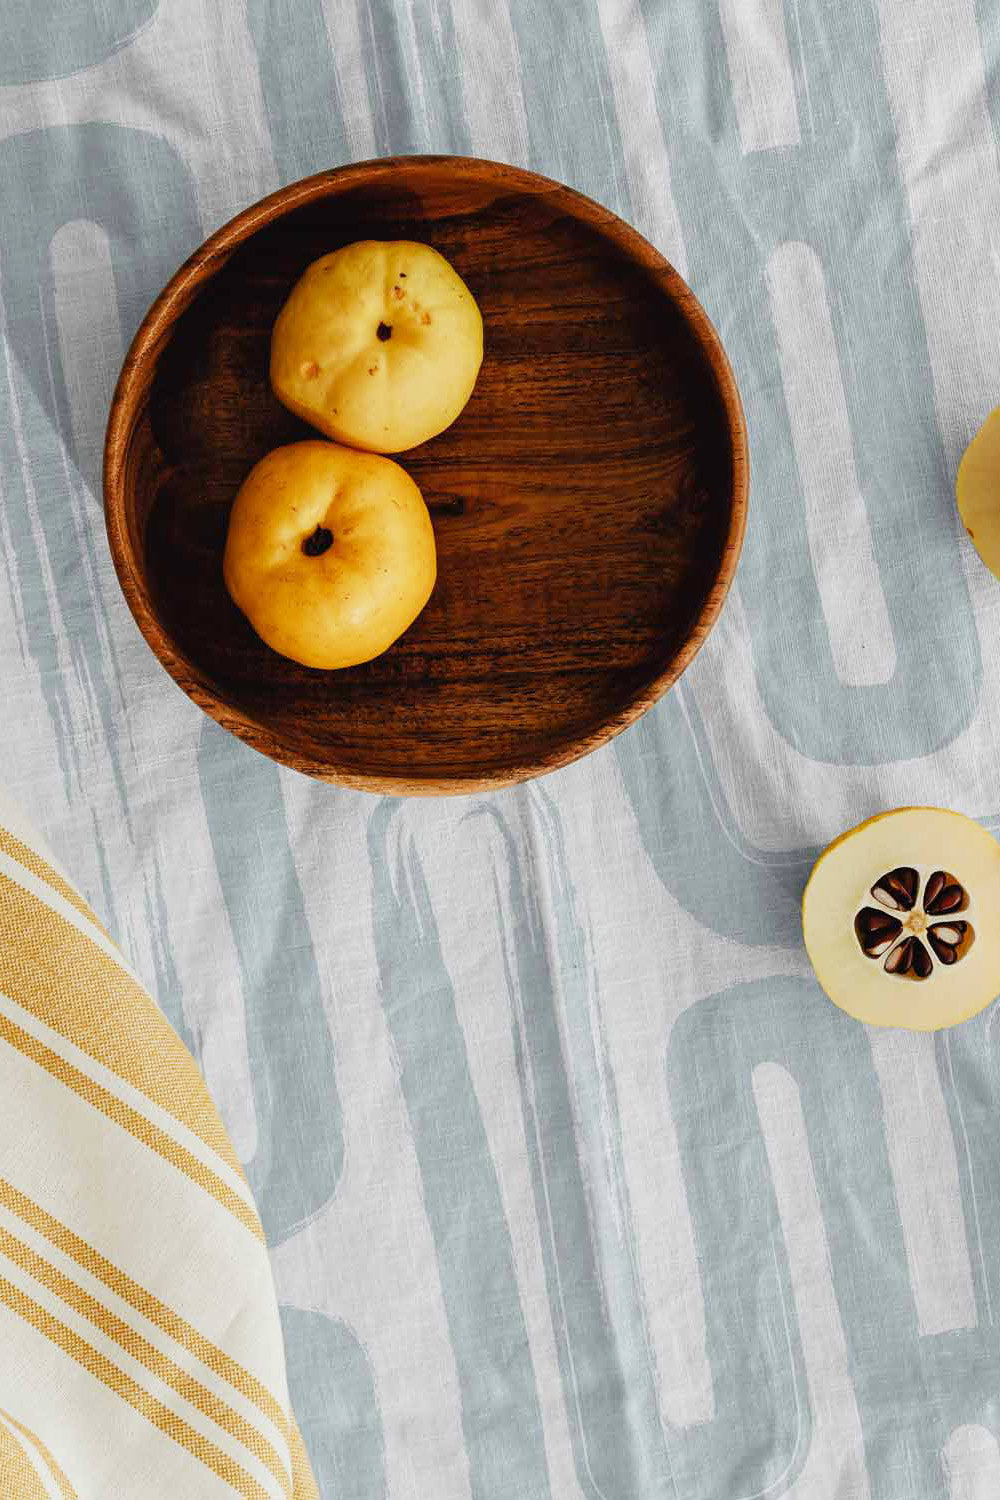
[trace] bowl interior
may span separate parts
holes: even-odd
[[[341,184],[266,223],[220,262],[145,359],[147,383],[129,434],[123,484],[124,525],[143,590],[175,677],[221,720],[277,757],[314,773],[387,785],[494,784],[571,759],[635,715],[635,706],[660,691],[715,585],[731,533],[734,458],[730,421],[717,378],[664,273],[638,263],[613,227],[574,216],[561,190],[523,189],[445,164],[427,164]],[[434,519],[439,559],[436,592],[412,628],[378,661],[337,673],[315,671],[282,659],[262,644],[227,596],[220,569],[230,505],[249,468],[272,447],[316,434],[277,403],[267,378],[270,330],[294,281],[313,258],[359,238],[428,240],[454,264],[477,298],[485,321],[486,356],[474,395],[455,425],[428,444],[397,457],[420,485]]]

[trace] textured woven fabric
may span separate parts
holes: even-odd
[[[280,1321],[265,1238],[242,1170],[194,1063],[78,893],[36,844],[0,794],[0,1492],[5,1500],[145,1500],[182,1495],[188,1500],[317,1500],[317,1492],[289,1406]]]
[[[977,1500],[1000,1493],[1000,1066],[993,1009],[950,1034],[871,1033],[830,1007],[810,974],[801,942],[798,897],[819,846],[861,817],[897,803],[936,802],[1000,824],[1000,594],[957,525],[951,483],[964,443],[1000,395],[1000,6],[992,0],[49,0],[7,0],[0,56],[0,677],[4,689],[0,768],[200,1062],[259,1203],[283,1308],[291,1390],[324,1497],[403,1500],[734,1500],[790,1494],[801,1500]],[[118,594],[102,531],[98,455],[114,374],[147,302],[204,235],[262,193],[310,171],[377,154],[429,150],[501,157],[571,182],[637,224],[685,274],[723,335],[747,406],[753,468],[749,536],[721,624],[677,690],[617,742],[562,773],[505,794],[440,803],[377,801],[282,772],[208,722],[155,664]]]

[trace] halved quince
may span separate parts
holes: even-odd
[[[992,412],[966,449],[960,464],[956,480],[956,498],[961,519],[984,563],[1000,579],[1000,407]]]
[[[981,825],[959,813],[934,807],[905,807],[875,816],[832,842],[813,868],[803,896],[803,935],[816,976],[831,1000],[850,1015],[869,1024],[927,1031],[952,1026],[978,1013],[1000,993],[1000,845]]]

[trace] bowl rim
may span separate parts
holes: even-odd
[[[648,240],[611,210],[570,186],[525,168],[483,158],[442,154],[410,154],[345,164],[296,180],[248,206],[210,235],[176,271],[147,310],[129,346],[112,396],[103,449],[103,502],[108,541],[119,584],[138,627],[155,656],[186,695],[221,726],[273,760],[318,779],[377,794],[408,795],[463,794],[501,789],[565,767],[616,737],[652,707],[689,667],[718,618],[737,569],[746,530],[749,492],[748,428],[733,370],[716,329],[686,280]],[[135,396],[177,320],[206,283],[255,232],[309,202],[430,166],[523,194],[542,194],[568,214],[612,241],[625,255],[652,276],[683,317],[702,351],[725,415],[731,448],[731,495],[729,521],[718,569],[686,638],[664,668],[634,691],[619,709],[585,732],[538,756],[471,776],[449,776],[446,772],[409,776],[364,771],[291,748],[275,731],[220,695],[198,666],[182,654],[156,616],[131,545],[125,514],[124,468],[130,440],[144,404]]]

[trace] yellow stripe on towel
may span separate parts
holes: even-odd
[[[0,1257],[5,1257],[87,1320],[181,1398],[253,1454],[269,1471],[287,1496],[291,1493],[291,1478],[287,1468],[271,1444],[239,1414],[152,1344],[140,1333],[24,1242],[0,1225]]]
[[[48,1468],[59,1489],[61,1500],[78,1500],[76,1492],[65,1474],[56,1461],[47,1447],[36,1433],[15,1418],[8,1412],[0,1407],[0,1419],[16,1429],[41,1456]]]
[[[96,927],[108,941],[112,941],[92,910],[74,888],[51,865],[32,849],[8,830],[0,826],[0,850],[46,884]]]
[[[45,1486],[19,1438],[5,1424],[0,1424],[0,1495],[11,1500],[50,1500]]]
[[[257,1213],[223,1180],[189,1151],[147,1118],[6,1017],[0,1014],[0,1038],[46,1071],[175,1167],[213,1197],[236,1218],[260,1241],[264,1243],[264,1235]],[[2,945],[0,945],[0,970],[2,970]]]
[[[175,1311],[125,1273],[80,1237],[7,1181],[0,1177],[0,1205],[17,1216],[196,1358],[216,1375],[224,1380],[260,1410],[285,1439],[289,1441],[289,1419],[271,1392],[251,1373],[203,1335]]]
[[[147,1097],[192,1131],[242,1178],[243,1171],[201,1079],[181,1041],[146,993],[91,940],[26,889],[0,872],[0,939],[9,931],[11,940],[0,941],[0,988],[39,1019]]]
[[[187,1450],[246,1500],[271,1500],[265,1489],[238,1463],[193,1428],[142,1387],[129,1375],[6,1278],[0,1275],[0,1301],[75,1361],[165,1435]]]

